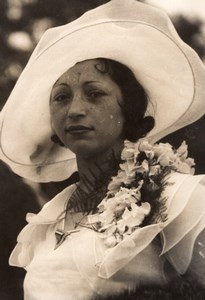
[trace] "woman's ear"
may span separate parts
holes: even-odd
[[[133,124],[127,124],[125,125],[124,134],[124,138],[130,140],[131,142],[135,142],[144,137],[152,130],[155,124],[155,122],[154,118],[150,116],[146,116],[146,117],[136,121],[133,127]]]
[[[155,121],[153,117],[151,116],[147,116],[143,118],[139,123],[139,127],[141,128],[142,134],[143,135],[142,138],[144,136],[152,130],[155,124]]]
[[[144,138],[153,128],[155,124],[155,122],[154,118],[150,116],[147,116],[142,119],[138,121],[138,124],[136,134],[136,140],[139,140],[140,138]]]

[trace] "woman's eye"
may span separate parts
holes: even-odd
[[[93,100],[98,99],[106,95],[105,92],[97,90],[93,90],[93,91],[88,92],[88,97]]]
[[[56,102],[62,102],[69,101],[71,99],[71,95],[67,94],[59,94],[55,96],[54,97],[53,101]]]

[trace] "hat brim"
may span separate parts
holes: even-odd
[[[99,18],[100,14],[96,18],[86,22],[82,18],[74,22],[47,32],[35,51],[18,81],[9,99],[2,112],[1,119],[1,150],[4,161],[8,163],[16,173],[24,177],[37,181],[52,181],[62,180],[70,176],[77,169],[74,154],[67,149],[58,146],[51,141],[52,132],[50,118],[49,102],[51,89],[56,80],[67,70],[78,62],[101,57],[112,59],[127,65],[134,73],[136,77],[146,90],[149,98],[149,103],[147,114],[154,116],[156,125],[149,135],[150,139],[156,140],[194,121],[205,113],[201,98],[204,93],[201,86],[205,81],[205,74],[202,64],[195,53],[178,37],[168,18],[157,10],[158,19],[167,21],[156,25],[153,17],[148,20],[143,19],[138,8],[152,9],[146,5],[131,1],[126,2],[135,5],[135,17],[130,9],[126,8],[127,14],[119,7],[119,15],[114,9],[112,17],[110,6],[114,6],[114,1],[98,8],[99,12],[110,11],[107,17]],[[146,11],[142,12],[146,15]]]

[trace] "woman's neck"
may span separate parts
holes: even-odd
[[[77,211],[81,210],[87,212],[95,212],[98,205],[106,195],[108,185],[112,177],[116,175],[118,170],[121,159],[121,153],[124,143],[120,142],[107,152],[102,154],[95,157],[90,158],[77,157],[78,170],[80,179],[79,183],[70,203],[72,203],[72,208]],[[78,203],[80,207],[75,207]]]
[[[85,187],[86,183],[85,181],[92,183],[92,186],[95,187],[95,182],[104,178],[109,175],[112,176],[116,175],[119,167],[119,165],[121,158],[122,144],[114,147],[105,153],[102,154],[95,157],[89,158],[91,159],[87,158],[77,157],[77,161],[78,169],[80,180],[80,185]]]

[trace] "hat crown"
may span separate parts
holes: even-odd
[[[56,43],[61,39],[70,34],[83,28],[91,26],[98,24],[109,22],[121,22],[125,21],[143,23],[147,23],[170,36],[175,32],[175,30],[170,20],[166,14],[162,10],[140,2],[135,0],[112,0],[107,3],[96,8],[86,12],[81,16],[77,19],[65,25],[60,26],[49,29],[44,33],[42,37],[32,55],[30,59],[30,63],[34,60],[51,46]],[[177,33],[174,38],[178,38]],[[172,31],[169,30],[170,27]],[[153,19],[153,15],[155,16]]]

